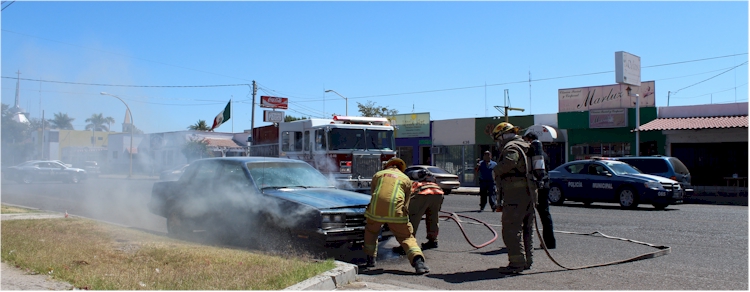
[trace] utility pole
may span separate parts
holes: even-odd
[[[256,83],[254,79],[252,82],[252,107],[251,116],[252,114],[251,121],[251,138],[254,129],[254,125],[255,109],[255,97],[257,90]]]
[[[668,107],[670,103],[670,99],[671,91],[668,91],[668,103],[667,105]]]
[[[519,111],[523,112],[525,110],[521,108],[514,108],[509,106],[510,101],[509,98],[509,94],[508,89],[505,89],[504,92],[505,97],[504,98],[504,104],[506,104],[502,107],[498,106],[494,106],[497,110],[504,114],[505,122],[509,121],[508,111],[514,110],[515,111]]]

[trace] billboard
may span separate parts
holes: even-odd
[[[288,109],[288,98],[279,97],[265,96],[261,96],[261,100],[260,107],[266,108],[281,109]]]
[[[275,111],[265,110],[264,113],[264,117],[263,121],[266,122],[270,122],[279,123],[284,121],[284,112],[280,111]]]
[[[620,128],[628,126],[628,113],[627,109],[599,109],[595,110],[589,110],[589,128]]]
[[[428,137],[430,136],[430,113],[412,113],[410,114],[401,114],[388,117],[388,119],[394,128],[395,138],[405,138]]]
[[[641,86],[637,86],[621,84],[565,89],[558,89],[559,108],[558,112],[566,112],[587,111],[595,109],[635,108],[636,97],[628,95],[627,88],[630,87],[632,95],[638,94],[640,99],[640,107],[655,107],[655,81],[641,82]]]

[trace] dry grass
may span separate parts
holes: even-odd
[[[39,211],[24,208],[9,206],[5,205],[1,205],[0,208],[0,213],[4,214],[21,213],[36,213]]]
[[[243,250],[201,245],[172,239],[130,229],[98,223],[87,219],[71,218],[65,219],[15,220],[2,221],[2,260],[41,273],[47,273],[58,279],[72,283],[76,288],[102,290],[279,290],[325,271],[332,269],[335,265],[332,260],[319,262],[308,258],[282,258]]]

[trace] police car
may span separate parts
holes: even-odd
[[[640,203],[651,204],[658,209],[663,209],[670,205],[681,203],[684,195],[682,188],[678,182],[667,178],[653,175],[645,174],[626,163],[605,158],[593,158],[595,159],[573,161],[563,164],[550,172],[550,185],[549,202],[556,205],[562,205],[565,200],[583,202],[586,206],[594,202],[606,202],[619,203],[623,209],[635,209]]]

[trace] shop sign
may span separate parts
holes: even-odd
[[[288,109],[288,98],[281,97],[265,96],[261,96],[261,102],[260,107],[264,108],[283,109]]]
[[[628,126],[628,114],[627,109],[603,109],[598,110],[589,110],[589,128],[620,128]]]
[[[567,89],[558,89],[559,112],[567,112],[586,111],[594,109],[604,109],[635,108],[636,100],[635,94],[638,94],[640,101],[640,107],[655,107],[655,81],[649,81],[645,82],[641,82],[641,86],[637,86],[621,84]],[[631,96],[628,95],[627,88],[631,87]]]
[[[395,138],[405,138],[428,137],[430,136],[430,113],[412,113],[410,114],[401,114],[387,117],[391,124],[395,128],[394,133]]]

